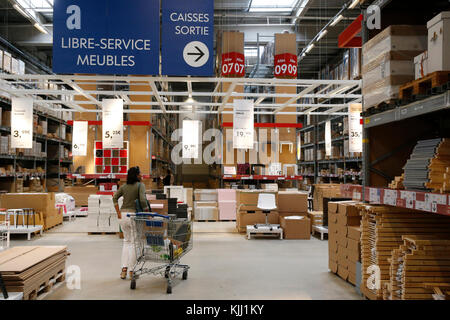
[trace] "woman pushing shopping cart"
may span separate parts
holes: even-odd
[[[132,289],[136,289],[136,280],[142,275],[147,274],[151,274],[164,276],[167,280],[167,294],[172,293],[172,287],[175,279],[181,275],[182,279],[186,280],[188,276],[189,265],[180,264],[180,260],[185,254],[191,250],[193,245],[192,228],[192,222],[186,219],[180,219],[169,216],[151,213],[127,214],[132,220],[132,225],[134,242],[136,253],[136,263],[133,270],[130,287]]]

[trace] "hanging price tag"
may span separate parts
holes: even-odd
[[[349,152],[362,152],[362,128],[361,119],[362,105],[358,103],[359,104],[349,104]]]
[[[103,120],[102,124],[103,134],[102,140],[104,149],[115,148],[123,148],[123,99],[104,99],[102,102],[103,116]]]
[[[290,77],[297,78],[298,69],[297,56],[293,54],[287,53],[283,54],[275,55],[274,60],[274,76],[277,77]]]
[[[221,73],[222,71],[222,76],[229,76],[244,77],[245,75],[245,58],[243,54],[236,52],[228,52],[230,53],[226,53],[222,54],[222,66]]]
[[[329,121],[328,120],[325,124],[325,150],[326,156],[331,156],[332,145],[331,138],[331,122]]]
[[[12,98],[11,125],[11,148],[18,148],[31,149],[33,145],[33,99],[29,98]]]
[[[199,145],[203,144],[200,142],[201,132],[201,122],[197,120],[183,120],[182,136],[183,144],[183,149],[182,156],[183,158],[196,159],[200,157],[199,150]]]
[[[254,135],[254,100],[238,100],[234,100],[233,123],[233,148],[238,149],[253,149]]]
[[[86,156],[87,152],[87,142],[88,126],[88,122],[86,121],[74,121],[73,124],[73,128],[72,155],[75,156]]]

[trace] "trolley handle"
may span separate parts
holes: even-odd
[[[159,217],[164,218],[169,220],[170,218],[171,217],[155,213],[137,213],[133,214],[127,214],[128,217],[132,216],[143,217]]]

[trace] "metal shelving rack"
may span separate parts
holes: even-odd
[[[72,159],[62,159],[59,150],[61,145],[67,145],[71,150],[72,143],[71,141],[60,139],[50,138],[44,135],[33,133],[33,140],[42,142],[45,154],[48,154],[48,144],[58,144],[58,158],[49,159],[48,157],[26,156],[0,154],[0,159],[5,160],[13,160],[14,174],[0,175],[0,179],[10,178],[14,178],[14,184],[17,178],[26,177],[35,177],[44,178],[44,185],[43,183],[44,190],[47,190],[47,180],[50,177],[57,177],[59,181],[63,177],[65,177],[69,174],[61,172],[62,164],[67,165],[73,164]],[[32,165],[35,170],[38,164],[43,164],[45,173],[24,173],[16,172],[17,164],[18,161],[23,161],[32,162],[32,164],[28,163],[28,166]],[[59,134],[61,137],[61,125],[66,125],[66,131],[70,126],[63,120],[53,116],[45,114],[36,110],[32,113],[51,122],[57,123],[59,127]],[[58,165],[58,174],[48,174],[48,167],[50,163],[55,164],[55,161]],[[4,110],[5,106],[8,110],[11,106],[8,100],[1,98],[0,101],[0,105]],[[11,134],[11,127],[0,126],[0,133],[4,133]]]
[[[360,178],[361,174],[346,174],[347,164],[352,163],[362,163],[363,159],[361,158],[353,158],[347,157],[336,159],[329,159],[317,160],[317,152],[320,146],[325,144],[325,141],[319,141],[319,128],[329,121],[333,122],[345,118],[344,116],[338,116],[336,117],[330,117],[329,120],[321,121],[311,125],[308,125],[296,131],[302,133],[311,131],[314,133],[313,140],[314,142],[302,145],[301,146],[302,151],[309,148],[313,148],[314,160],[304,161],[298,161],[299,171],[301,167],[309,166],[313,166],[313,173],[301,174],[304,178],[313,178],[315,184],[318,182],[319,178],[341,179],[343,183],[347,183],[349,178],[353,179]],[[344,174],[340,175],[336,174],[330,174],[324,175],[320,174],[320,165],[341,164],[343,165]],[[332,139],[332,144],[342,142],[348,139],[348,133]]]

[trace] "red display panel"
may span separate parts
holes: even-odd
[[[230,53],[226,53],[222,54],[222,66],[221,70],[222,76],[243,77],[245,76],[245,57],[242,53],[234,52],[228,52]]]
[[[275,55],[274,60],[274,76],[277,77],[288,77],[297,78],[298,70],[297,56],[293,54],[287,53],[283,54]]]

